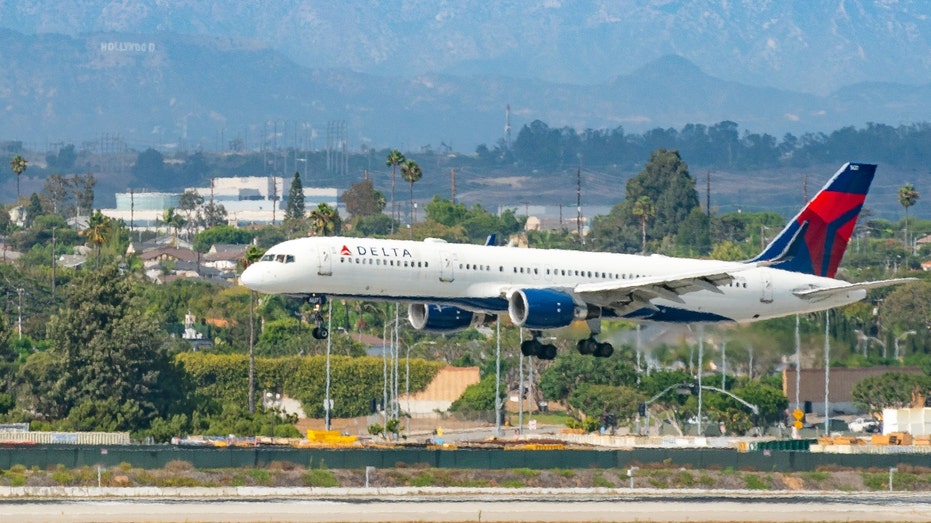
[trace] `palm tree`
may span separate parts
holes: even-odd
[[[182,215],[176,212],[174,208],[169,208],[164,211],[163,220],[166,225],[174,229],[174,243],[177,247],[177,242],[180,231],[186,223],[186,221]]]
[[[402,178],[410,184],[410,239],[413,239],[414,209],[413,204],[413,184],[421,179],[423,174],[421,167],[413,160],[406,160],[401,166],[401,170]]]
[[[94,245],[96,253],[96,266],[99,270],[100,264],[100,253],[102,245],[109,242],[112,232],[112,222],[110,218],[102,214],[100,210],[95,210],[88,223],[88,227],[83,233],[88,243]]]
[[[642,253],[646,254],[646,225],[648,220],[656,214],[655,206],[649,196],[643,195],[638,198],[634,204],[632,209],[632,213],[634,216],[639,218],[642,232]]]
[[[906,257],[909,249],[908,224],[908,208],[914,205],[920,197],[920,195],[915,189],[911,183],[907,183],[898,190],[898,199],[900,204],[904,207],[905,213],[905,221],[904,238],[906,249]]]
[[[255,325],[254,316],[255,291],[250,290],[250,318],[249,361],[248,392],[248,406],[250,414],[255,414],[255,401],[254,397],[255,385],[255,363],[254,346],[255,336],[254,329]],[[259,260],[265,252],[253,244],[248,247],[243,256],[239,261],[240,268],[244,270],[252,264]]]
[[[340,226],[340,219],[337,210],[325,203],[320,203],[310,214],[312,229],[315,235],[320,235],[327,236],[339,230]]]
[[[404,156],[398,149],[392,149],[389,153],[386,160],[386,165],[391,166],[392,168],[391,195],[391,200],[392,212],[391,217],[392,221],[391,228],[391,234],[394,234],[394,223],[397,217],[397,211],[395,201],[395,188],[396,172],[397,166],[402,164],[406,161]]]
[[[17,202],[20,198],[20,177],[22,173],[26,171],[27,167],[27,162],[21,155],[17,155],[12,158],[10,162],[11,170],[16,174],[17,186]]]

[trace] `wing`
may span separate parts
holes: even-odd
[[[906,283],[917,280],[917,278],[897,278],[899,279],[882,280],[848,284],[836,287],[804,289],[794,291],[794,294],[800,298],[815,301],[837,294],[858,290],[865,290]]]
[[[723,294],[720,287],[734,281],[734,274],[761,266],[766,263],[739,263],[725,265],[702,271],[628,280],[580,284],[571,290],[587,303],[614,310],[620,316],[645,308],[656,310],[656,306],[652,304],[652,300],[659,298],[683,304],[682,295],[703,290]]]

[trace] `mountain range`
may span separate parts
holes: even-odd
[[[821,132],[873,122],[895,125],[931,120],[931,45],[931,4],[917,0],[734,1],[730,0],[523,0],[440,2],[393,0],[239,2],[232,0],[86,0],[70,2],[0,0],[0,55],[7,73],[0,78],[1,140],[22,140],[37,148],[61,142],[79,143],[117,135],[133,148],[182,146],[224,150],[234,141],[251,148],[281,141],[320,148],[338,141],[349,146],[417,150],[426,146],[470,152],[480,143],[492,145],[503,139],[508,105],[512,134],[537,119],[555,128],[623,128],[628,132],[732,120],[745,131],[771,134]]]

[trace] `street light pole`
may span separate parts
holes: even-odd
[[[697,377],[698,385],[698,396],[697,400],[698,404],[697,421],[697,436],[701,436],[703,434],[702,429],[702,381],[703,359],[703,349],[704,327],[703,325],[699,325],[699,336],[698,359],[698,373]]]
[[[22,296],[24,292],[24,288],[18,288],[16,289],[18,296],[18,339],[21,340],[22,338]]]
[[[496,321],[496,335],[497,339],[496,358],[496,371],[495,394],[495,412],[496,436],[501,436],[501,414],[502,402],[500,396],[501,345],[500,332],[500,321]]]
[[[410,353],[411,349],[421,344],[435,344],[435,341],[422,340],[406,347],[406,361],[405,384],[405,391],[407,407],[408,427],[407,426],[408,434],[410,431],[412,414],[410,400]]]
[[[331,352],[332,336],[327,336],[326,361],[326,374],[325,397],[325,402],[324,406],[325,412],[325,430],[329,431],[331,428],[331,401],[330,397],[331,377]],[[328,306],[328,332],[332,333],[332,299]]]

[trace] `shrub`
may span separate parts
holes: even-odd
[[[330,470],[316,469],[311,469],[302,475],[302,480],[305,486],[312,487],[338,487],[339,483],[334,474]]]

